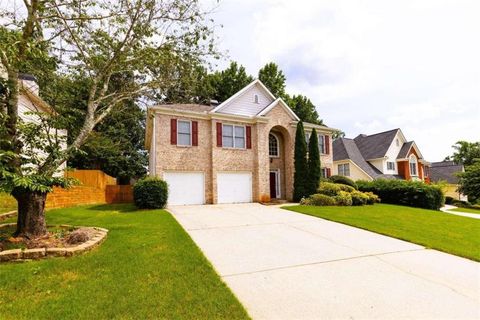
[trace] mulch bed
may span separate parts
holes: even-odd
[[[52,226],[48,227],[48,233],[44,236],[40,238],[32,239],[21,237],[16,237],[12,236],[16,229],[16,225],[8,225],[0,228],[0,252],[5,250],[18,249],[54,248],[67,248],[76,246],[80,243],[85,242],[95,236],[96,230],[92,228],[87,228],[83,227],[77,228],[71,226],[67,227],[61,226]]]

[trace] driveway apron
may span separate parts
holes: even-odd
[[[396,319],[401,318],[444,319],[480,319],[480,264],[476,262],[368,231],[266,205],[246,204],[189,206],[175,206],[168,209],[201,249],[223,279],[243,304],[254,319]]]

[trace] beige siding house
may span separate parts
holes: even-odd
[[[292,200],[293,191],[293,163],[295,131],[299,118],[281,98],[275,98],[259,80],[255,80],[226,101],[217,106],[189,104],[161,105],[148,108],[147,116],[146,147],[150,152],[149,167],[150,175],[163,178],[169,185],[169,205],[256,202],[268,202],[274,199]],[[331,171],[333,161],[331,151],[331,135],[335,130],[325,126],[303,123],[307,134],[315,127],[319,135],[323,152],[321,158],[325,173]]]

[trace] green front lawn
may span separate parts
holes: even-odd
[[[248,319],[246,311],[219,277],[191,239],[171,215],[164,210],[138,211],[130,205],[99,205],[54,210],[47,213],[48,224],[68,224],[105,227],[110,230],[107,239],[101,246],[86,254],[70,258],[55,258],[24,263],[9,263],[0,265],[0,319],[211,319]]]
[[[15,210],[17,210],[17,204],[15,199],[9,195],[5,193],[0,192],[0,214],[3,213]]]
[[[402,206],[383,204],[377,204],[372,206],[334,207],[294,206],[283,207],[286,209],[346,224],[415,243],[431,248],[480,261],[480,220],[447,214],[437,211]]]
[[[462,212],[471,213],[480,214],[480,209],[464,208],[460,207],[458,208],[447,210],[449,211]]]

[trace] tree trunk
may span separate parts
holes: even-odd
[[[45,204],[47,193],[43,192],[35,192],[22,189],[24,190],[16,190],[11,194],[16,198],[18,205],[17,229],[14,236],[20,236],[28,238],[39,238],[47,233],[45,218]]]

